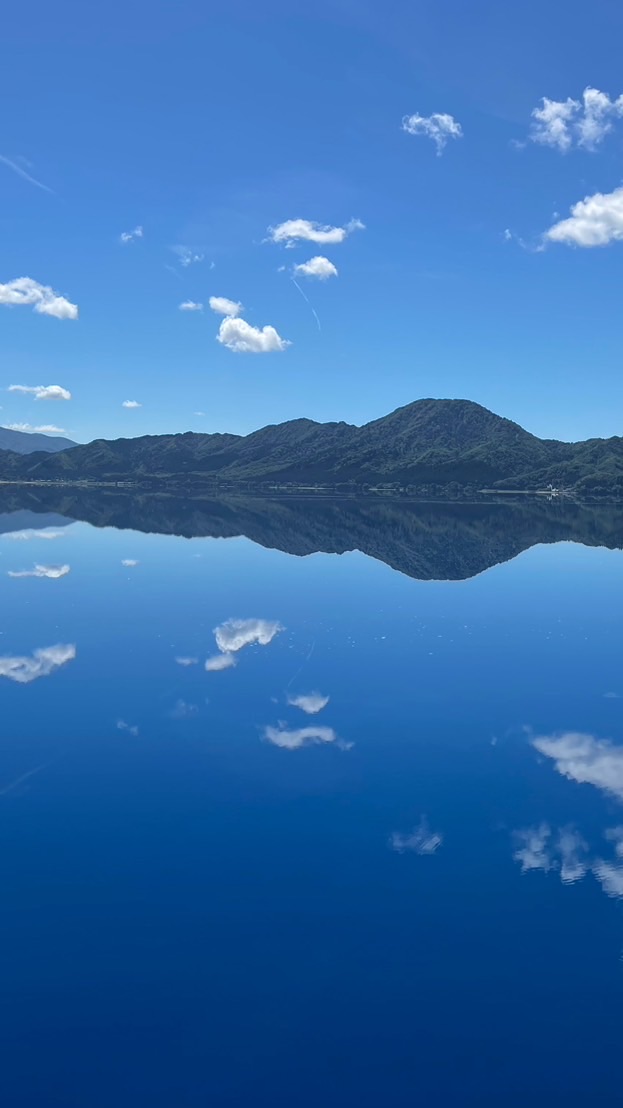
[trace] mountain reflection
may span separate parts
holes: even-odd
[[[81,520],[96,526],[192,537],[245,537],[262,546],[301,556],[317,552],[340,553],[356,550],[381,561],[401,573],[421,580],[458,580],[470,578],[495,565],[510,560],[535,544],[571,541],[591,546],[623,548],[623,506],[555,501],[455,503],[426,503],[386,499],[333,499],[313,496],[280,498],[181,499],[171,494],[145,494],[116,489],[5,486],[0,493],[0,512],[12,513],[21,530],[38,515],[49,528],[50,519]],[[9,516],[0,517],[0,531],[10,531]]]

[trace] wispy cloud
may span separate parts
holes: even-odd
[[[329,702],[329,696],[325,696],[315,691],[307,694],[301,694],[293,696],[289,696],[287,701],[289,705],[299,708],[304,712],[311,715],[316,714],[323,710]]]
[[[607,94],[590,86],[584,89],[581,100],[568,98],[564,101],[555,101],[543,96],[541,105],[531,112],[533,121],[528,138],[535,143],[552,147],[565,154],[575,146],[594,151],[612,130],[614,120],[623,117],[623,94],[613,101]]]
[[[237,317],[244,310],[242,304],[225,297],[211,296],[209,299],[209,305],[212,311],[218,314],[228,317]]]
[[[69,574],[72,568],[68,565],[54,566],[42,565],[36,564],[32,570],[8,571],[8,576],[14,578],[36,578],[59,579]]]
[[[169,713],[170,718],[177,720],[189,719],[198,715],[199,709],[197,705],[192,703],[189,703],[182,699],[178,699],[176,703]]]
[[[135,567],[140,564],[138,560],[130,558],[126,558],[121,560],[121,565],[127,568]]]
[[[277,226],[268,228],[268,241],[291,248],[299,241],[309,241],[319,244],[326,245],[339,244],[352,232],[365,229],[365,225],[359,219],[353,219],[343,226],[336,226],[324,225],[314,221],[298,218],[285,221]]]
[[[36,400],[63,400],[67,401],[71,399],[71,392],[68,390],[58,385],[49,385],[29,386],[13,384],[9,386],[7,391],[33,395]]]
[[[139,735],[139,727],[136,725],[131,725],[127,723],[124,719],[118,719],[116,725],[118,730],[125,731],[135,737]]]
[[[122,232],[118,240],[123,244],[127,244],[144,237],[144,227],[138,224],[132,231],[126,232]]]
[[[190,300],[186,300],[179,304],[179,310],[186,312],[203,312],[203,304],[201,303]]]
[[[256,644],[265,646],[271,643],[275,636],[284,629],[279,622],[262,619],[230,619],[214,629],[215,639],[219,650],[229,653],[238,651],[249,645]]]
[[[19,157],[13,159],[0,154],[0,162],[9,168],[23,179],[35,186],[49,193],[55,192],[51,188],[40,181],[30,174],[25,167],[32,168],[30,164],[26,159]]]
[[[352,744],[343,743],[338,737],[334,729],[329,727],[313,726],[289,730],[284,723],[279,723],[278,727],[270,726],[265,727],[263,734],[264,739],[273,745],[283,749],[292,750],[297,750],[309,745],[326,744],[336,744],[342,749],[349,749]]]
[[[402,130],[411,135],[416,136],[424,135],[435,143],[437,156],[441,156],[447,143],[451,139],[459,139],[463,137],[462,126],[456,121],[452,115],[445,113],[433,113],[427,117],[417,114],[403,116]]]
[[[619,187],[610,193],[595,193],[576,203],[571,209],[571,216],[554,224],[543,236],[544,243],[551,242],[587,248],[605,246],[615,241],[623,240],[623,187]]]
[[[314,256],[306,262],[294,266],[294,273],[308,278],[313,278],[324,281],[334,276],[338,277],[338,271],[334,264],[328,259],[322,256]]]
[[[54,317],[58,319],[77,319],[79,314],[79,307],[57,293],[49,286],[44,286],[30,277],[19,277],[5,284],[0,284],[0,304],[8,307],[23,306],[31,306],[36,313]]]
[[[17,431],[25,433],[60,434],[66,434],[66,430],[51,424],[47,424],[34,426],[24,422],[20,423],[2,424],[4,429]]]
[[[203,253],[200,253],[185,245],[176,245],[171,248],[172,250],[177,256],[182,267],[186,268],[193,264],[195,264],[203,261],[205,257]]]
[[[418,825],[411,831],[406,833],[398,832],[393,832],[389,840],[390,848],[399,853],[412,852],[422,856],[434,854],[443,843],[443,834],[431,831],[426,816],[422,816]]]
[[[76,657],[76,647],[72,644],[58,644],[51,647],[36,649],[31,656],[0,656],[0,676],[21,684],[27,684],[39,678],[47,676]]]
[[[235,318],[228,316],[222,320],[216,340],[234,353],[248,353],[255,354],[283,352],[291,345],[290,341],[282,338],[274,327],[267,325],[261,328],[254,327],[241,318]]]
[[[122,402],[122,407],[126,409],[137,409],[142,407],[141,403],[135,400],[126,400]]]
[[[175,658],[175,662],[179,665],[183,667],[189,667],[198,664],[198,658],[194,657],[184,656],[180,656]]]

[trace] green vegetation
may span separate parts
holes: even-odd
[[[572,444],[536,438],[515,424],[468,400],[420,400],[360,428],[343,423],[320,424],[303,419],[267,427],[247,436],[186,434],[97,441],[53,454],[0,454],[0,480],[117,482],[132,481],[147,485],[171,484],[180,487],[244,488],[292,485],[360,489],[378,485],[445,496],[467,495],[483,489],[540,490],[549,486],[587,496],[623,497],[623,439],[595,440]]]

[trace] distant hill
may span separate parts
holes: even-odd
[[[54,453],[72,448],[76,445],[73,441],[62,437],[53,437],[42,433],[18,431],[0,427],[0,450],[10,451],[22,455],[38,452]]]
[[[516,424],[468,400],[419,400],[360,428],[344,423],[318,423],[304,418],[264,428],[247,436],[189,433],[114,440],[99,440],[52,454],[0,455],[0,479],[137,481],[147,485],[169,483],[179,487],[267,487],[285,484],[364,488],[381,484],[444,495],[459,495],[485,487],[521,490],[539,489],[551,484],[587,495],[623,496],[623,437],[574,443],[536,438]]]

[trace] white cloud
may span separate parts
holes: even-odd
[[[242,304],[225,297],[211,296],[209,299],[209,307],[216,313],[228,317],[237,317],[244,310]]]
[[[70,574],[70,566],[66,564],[59,566],[50,566],[37,564],[32,570],[12,571],[8,571],[8,576],[14,578],[39,578],[58,579]]]
[[[222,653],[208,658],[205,662],[205,670],[208,672],[219,672],[233,667],[237,665],[237,660],[231,653]]]
[[[31,656],[0,656],[0,677],[4,677],[21,684],[27,684],[39,678],[47,676],[57,669],[76,657],[76,647],[72,644],[65,645],[60,644],[35,650]]]
[[[64,536],[64,532],[45,528],[41,529],[24,529],[19,531],[8,533],[4,536],[12,540],[23,541],[27,541],[35,539],[53,540]]]
[[[531,140],[540,144],[555,147],[564,152],[569,149],[572,143],[572,137],[570,131],[570,124],[575,114],[580,108],[579,102],[569,98],[564,102],[556,102],[544,97],[542,101],[543,107],[534,109],[531,114],[534,120],[530,134]]]
[[[120,242],[126,244],[141,238],[144,236],[144,228],[139,224],[132,232],[122,232],[120,236]]]
[[[325,696],[316,691],[311,693],[288,697],[288,704],[298,708],[307,714],[316,714],[326,707],[329,702],[329,696]]]
[[[551,242],[558,242],[583,247],[605,246],[612,242],[623,239],[623,187],[619,187],[609,194],[596,193],[575,204],[571,209],[571,217],[554,224],[543,236],[544,240]]]
[[[195,252],[194,250],[189,247],[182,245],[177,245],[172,248],[173,252],[178,256],[181,266],[186,268],[193,264],[199,263],[204,260],[204,254]]]
[[[137,409],[142,407],[141,403],[135,400],[126,400],[122,402],[122,407],[128,409]]]
[[[10,385],[7,391],[33,395],[38,400],[71,400],[71,394],[68,390],[58,385],[42,385],[36,386]]]
[[[121,561],[122,566],[130,568],[131,567],[136,567],[141,563],[136,559],[126,558]]]
[[[425,816],[423,815],[418,826],[408,833],[395,832],[390,836],[389,845],[397,853],[414,852],[420,855],[433,855],[443,842],[443,834],[436,832],[432,832]]]
[[[288,730],[285,725],[280,723],[277,727],[267,726],[264,730],[264,738],[273,745],[283,749],[294,750],[308,745],[337,743],[342,749],[349,749],[348,744],[342,744],[334,730],[328,727],[312,726],[299,729]]]
[[[589,86],[584,90],[581,101],[569,98],[565,101],[557,101],[544,97],[541,106],[532,111],[533,122],[529,136],[533,142],[555,148],[564,153],[576,146],[593,151],[613,128],[613,121],[623,116],[623,94],[613,101],[607,94]]]
[[[428,137],[435,143],[437,156],[441,155],[449,139],[458,139],[464,137],[461,126],[452,115],[445,113],[433,113],[427,117],[416,114],[409,116],[404,116],[402,122],[402,129],[409,134],[417,136],[424,135]]]
[[[49,286],[45,286],[29,277],[21,277],[4,284],[0,284],[0,305],[12,307],[21,305],[32,306],[35,312],[61,319],[78,319],[79,307],[58,294]]]
[[[308,261],[295,266],[294,269],[295,274],[311,278],[315,278],[321,280],[326,280],[333,276],[338,276],[338,271],[334,264],[324,256],[315,256]]]
[[[324,245],[339,244],[353,231],[365,229],[365,225],[358,219],[352,219],[344,227],[336,227],[320,224],[316,222],[298,218],[299,219],[288,220],[276,226],[268,228],[269,241],[277,244],[282,243],[289,248],[293,247],[297,241],[309,241]]]
[[[25,433],[61,434],[65,434],[66,430],[51,424],[34,426],[27,423],[12,423],[2,425],[4,429],[19,431]]]
[[[179,304],[179,310],[187,312],[203,312],[203,304],[201,303],[190,300],[187,300]]]
[[[277,621],[271,621],[263,619],[231,619],[213,629],[218,649],[225,653],[237,652],[250,644],[268,645],[283,628]]]
[[[29,162],[25,159],[20,157],[13,159],[0,155],[0,163],[5,165],[18,175],[35,186],[52,194],[53,190],[32,176],[23,166],[31,167]]]
[[[554,865],[550,850],[551,829],[548,824],[543,823],[538,826],[517,831],[514,836],[517,845],[517,849],[513,855],[514,860],[521,864],[522,872],[533,870],[542,870],[547,873]]]
[[[198,664],[198,658],[185,656],[175,657],[175,662],[179,665],[184,667],[188,667],[193,665]]]
[[[217,341],[235,353],[268,353],[284,351],[291,344],[289,340],[282,339],[273,326],[265,326],[260,329],[249,324],[241,318],[226,317],[222,320],[217,337]]]
[[[614,746],[609,740],[600,740],[589,734],[569,732],[558,735],[537,737],[532,744],[541,754],[554,760],[556,770],[563,776],[579,783],[588,783],[623,800],[623,747]]]

